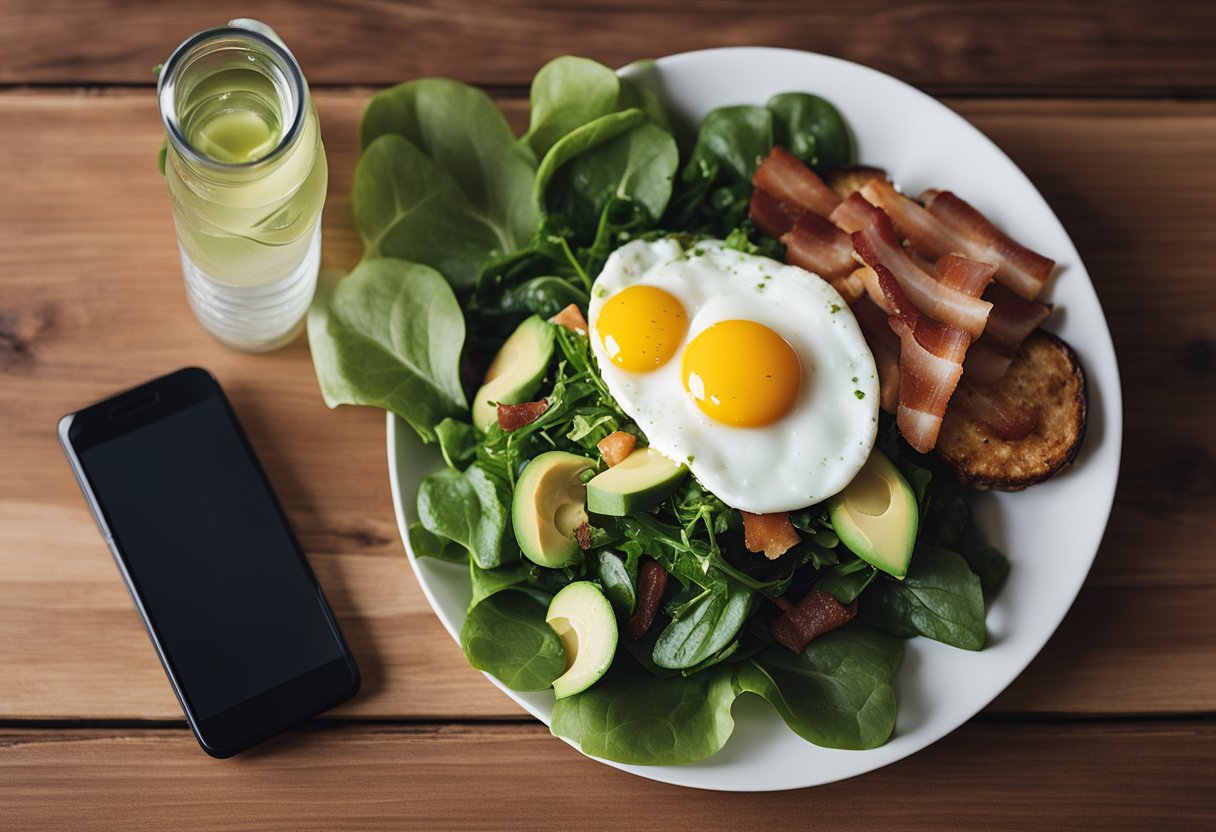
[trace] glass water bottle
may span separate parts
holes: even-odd
[[[299,333],[315,289],[320,259],[321,214],[327,188],[327,165],[316,112],[298,63],[270,28],[255,21],[242,20],[196,34],[180,45],[162,68],[158,88],[160,110],[166,133],[165,175],[172,204],[188,299],[201,324],[220,341],[241,351],[268,351],[288,343]]]

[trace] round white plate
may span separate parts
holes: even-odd
[[[877,769],[926,747],[968,720],[1003,691],[1039,652],[1069,609],[1089,570],[1109,516],[1118,472],[1122,436],[1121,389],[1113,346],[1095,290],[1067,233],[1032,183],[995,144],[953,111],[903,82],[863,66],[816,54],[768,48],[727,48],[680,54],[621,71],[650,83],[676,115],[695,125],[710,109],[733,104],[763,104],[773,93],[802,90],[824,96],[839,108],[856,136],[859,161],[885,168],[905,192],[916,194],[929,187],[955,190],[1016,239],[1057,260],[1059,267],[1044,296],[1057,307],[1047,326],[1075,347],[1088,376],[1089,412],[1086,442],[1074,465],[1062,475],[1019,494],[979,494],[974,502],[982,526],[1013,563],[1009,581],[988,613],[989,646],[981,652],[964,652],[924,638],[911,639],[895,683],[899,704],[894,736],[882,747],[864,751],[829,750],[809,744],[792,733],[759,697],[742,696],[735,705],[736,731],[723,750],[704,762],[678,767],[614,766],[654,780],[708,789],[750,791],[792,789],[831,782]],[[443,464],[436,449],[424,447],[407,425],[389,414],[388,457],[397,519],[413,569],[430,603],[454,639],[458,639],[470,593],[467,569],[429,559],[415,559],[405,530],[415,518],[418,480]],[[551,694],[503,691],[546,725],[554,702]]]

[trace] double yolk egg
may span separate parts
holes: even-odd
[[[733,507],[760,513],[791,510],[818,502],[845,487],[868,457],[875,437],[878,394],[874,361],[855,321],[839,294],[821,279],[798,268],[733,250],[715,242],[700,242],[686,251],[674,238],[654,242],[634,241],[613,253],[594,285],[589,311],[592,344],[605,383],[622,408],[641,427],[653,449],[689,467],[706,488]]]

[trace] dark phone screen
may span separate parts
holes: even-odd
[[[135,430],[84,450],[79,457],[129,572],[192,710],[198,719],[206,719],[343,655],[341,644],[328,619],[318,590],[304,567],[273,500],[222,399],[216,397],[195,403]]]

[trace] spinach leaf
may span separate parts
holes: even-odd
[[[877,571],[874,567],[856,558],[824,570],[815,582],[814,587],[831,593],[841,604],[848,605],[857,599],[876,577]]]
[[[705,591],[703,595],[662,631],[655,645],[653,659],[658,666],[673,669],[691,668],[701,663],[731,643],[738,634],[752,606],[754,592],[731,581],[727,580]]]
[[[469,562],[467,549],[453,541],[434,534],[426,529],[420,521],[416,521],[408,527],[410,547],[416,557],[429,557],[450,562],[460,563]]]
[[[360,126],[360,149],[364,154],[380,135],[395,134],[405,139],[453,182],[464,197],[470,210],[466,219],[493,230],[500,251],[508,252],[525,244],[539,220],[529,196],[536,165],[527,151],[518,145],[507,122],[491,99],[481,90],[451,80],[429,78],[404,83],[374,95],[366,108]],[[358,180],[351,197],[358,215],[362,194]],[[409,181],[401,194],[419,200],[418,189]],[[426,214],[440,206],[429,201],[421,211]]]
[[[322,285],[308,315],[308,337],[318,381],[326,403],[330,408],[343,404],[371,405],[393,412],[409,423],[425,442],[435,441],[434,426],[448,416],[463,416],[468,410],[460,382],[458,368],[465,323],[453,292],[441,275],[427,266],[393,259],[374,259],[364,261],[334,288]]]
[[[773,113],[774,143],[783,146],[812,167],[821,169],[850,164],[854,159],[853,140],[846,123],[836,108],[823,98],[805,93],[782,93],[771,98],[766,106]]]
[[[902,658],[903,644],[897,640],[856,623],[823,635],[813,641],[800,655],[774,644],[738,666],[735,673],[736,690],[756,693],[768,701],[792,730],[807,741],[829,748],[866,749],[884,744],[892,733],[896,716],[896,697],[890,683]]]
[[[874,582],[860,598],[859,614],[865,621],[893,634],[907,637],[918,634],[964,649],[980,650],[985,644],[985,612],[980,583],[961,556],[950,550],[922,543],[916,550],[904,581],[881,579]]]
[[[588,690],[555,703],[550,726],[553,734],[577,743],[584,753],[622,763],[652,765],[680,765],[703,759],[719,751],[733,731],[734,721],[730,712],[735,696],[730,668],[721,667],[690,677],[676,675],[657,677],[650,674],[627,654],[620,654],[607,674]]]
[[[597,577],[618,617],[623,620],[628,619],[634,611],[637,600],[637,577],[640,552],[632,553],[622,553],[624,557],[605,549],[595,553],[594,560]]]
[[[553,681],[565,671],[566,650],[557,634],[544,620],[551,597],[531,589],[505,588],[485,598],[471,608],[460,633],[461,644],[467,659],[473,667],[491,674],[512,690],[542,690],[551,686]]]
[[[468,422],[447,417],[434,428],[443,457],[450,468],[459,469],[464,467],[472,461],[476,453],[477,437],[475,428]]]
[[[545,158],[538,173],[536,193],[544,211],[570,229],[583,245],[595,240],[605,209],[613,198],[628,198],[646,210],[652,222],[661,217],[671,196],[673,178],[680,161],[673,137],[661,128],[647,122],[640,110],[629,110],[602,118],[572,133],[556,145]]]
[[[484,599],[508,587],[526,583],[529,575],[529,565],[521,561],[489,569],[481,568],[475,560],[469,559],[472,596],[469,606],[470,610]]]
[[[393,257],[424,263],[440,271],[459,292],[472,287],[481,264],[494,251],[511,251],[517,243],[508,229],[491,216],[478,209],[462,192],[454,180],[406,139],[396,135],[384,135],[374,141],[361,156],[355,169],[352,207],[355,223],[363,238],[367,257]]]
[[[647,76],[654,78],[656,71],[655,60],[643,59],[629,65],[635,78],[620,78],[620,86],[619,109],[626,109],[635,107],[644,111],[651,122],[673,134],[681,148],[685,150],[688,145],[680,144],[683,140],[679,133],[683,129],[683,125],[673,122],[662,103],[653,90],[652,85],[660,82],[656,80],[647,80]]]
[[[773,145],[773,114],[764,107],[736,106],[714,110],[702,121],[692,153],[682,169],[665,223],[670,228],[708,233],[723,237],[746,220],[748,201],[751,195],[750,178]]]
[[[572,56],[561,56],[542,67],[533,78],[530,94],[531,113],[529,130],[520,141],[527,144],[538,159],[542,159],[559,140],[581,126],[619,109],[621,83],[615,72],[594,60]]]
[[[481,463],[474,463],[464,472],[446,468],[428,475],[420,484],[417,503],[420,522],[430,532],[463,545],[477,564],[485,570],[518,557],[511,546],[504,550],[504,540],[508,535],[508,507],[510,503],[510,487]]]

